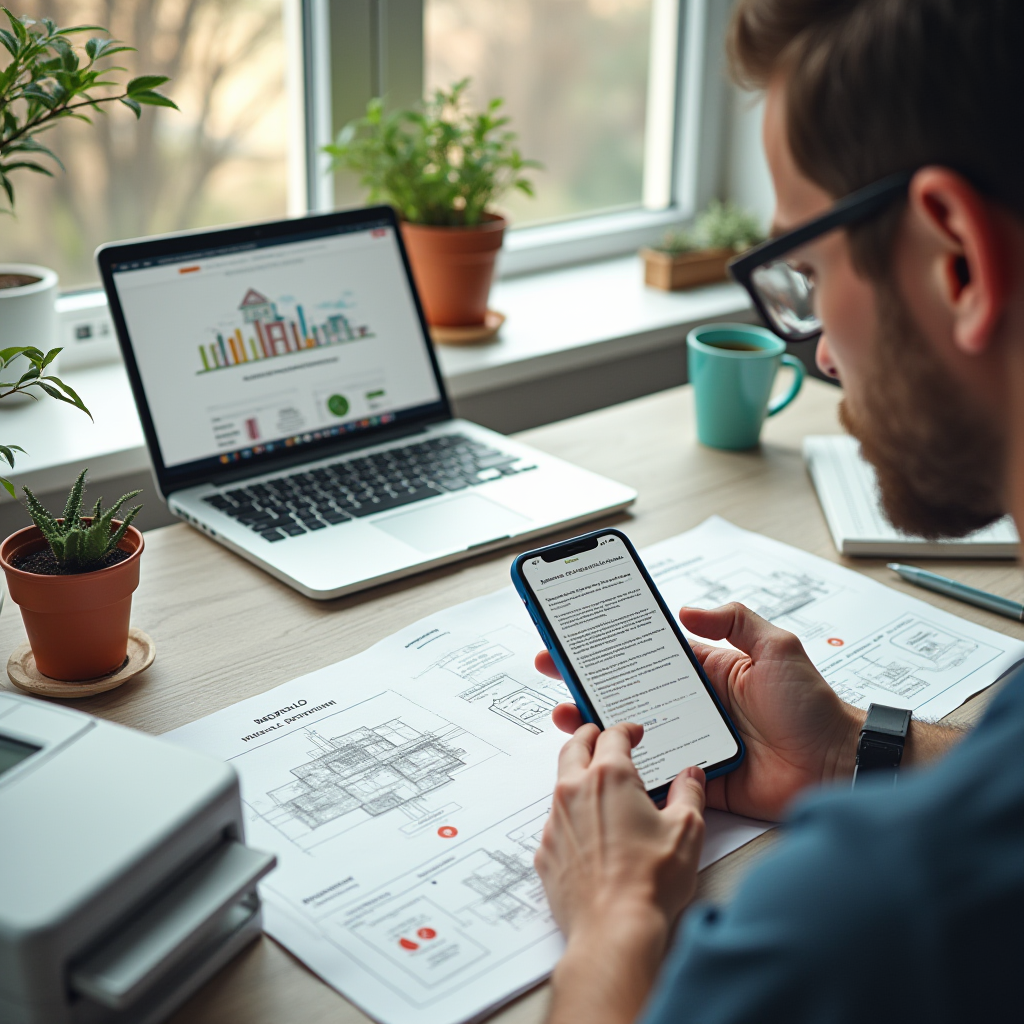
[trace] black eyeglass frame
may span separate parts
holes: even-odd
[[[837,228],[846,226],[868,218],[883,209],[906,191],[915,172],[899,172],[857,190],[841,199],[822,215],[778,237],[771,238],[730,261],[727,268],[734,280],[744,287],[765,323],[785,342],[815,341],[822,333],[821,327],[811,332],[794,331],[780,332],[752,280],[753,272],[764,265],[778,260],[787,253]]]

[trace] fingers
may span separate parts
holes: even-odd
[[[560,779],[574,772],[584,770],[589,766],[592,760],[596,743],[601,734],[596,725],[586,724],[577,729],[572,738],[567,741],[559,754],[558,769],[558,775]]]
[[[717,640],[724,639],[743,652],[752,655],[760,644],[789,635],[743,605],[735,601],[717,608],[708,610],[686,607],[680,610],[679,617],[685,628],[697,635]]]
[[[552,711],[552,719],[555,725],[560,731],[571,734],[575,733],[583,723],[583,718],[577,706],[573,703],[559,703]]]
[[[666,801],[666,809],[671,808],[675,811],[693,811],[703,817],[705,802],[705,789],[706,781],[705,774],[699,767],[690,767],[680,772],[671,784]]]
[[[631,751],[641,740],[643,736],[643,726],[635,723],[620,723],[605,730],[599,734],[594,750],[593,763],[597,764],[613,762],[625,758],[631,762]]]
[[[538,672],[555,679],[562,679],[561,675],[555,666],[550,654],[546,649],[535,656],[535,667]]]

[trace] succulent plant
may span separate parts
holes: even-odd
[[[102,511],[102,498],[97,500],[91,514],[91,523],[82,519],[82,499],[87,470],[83,470],[73,486],[67,501],[62,519],[55,518],[46,510],[28,487],[24,488],[29,514],[47,541],[58,564],[73,572],[83,572],[98,567],[103,558],[117,546],[142,506],[135,506],[125,514],[119,528],[111,532],[114,517],[124,503],[142,492],[137,490],[125,494],[106,511]]]

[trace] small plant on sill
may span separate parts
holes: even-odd
[[[89,519],[82,518],[82,499],[87,470],[83,470],[71,489],[62,519],[54,518],[42,505],[29,488],[24,488],[29,514],[47,541],[57,568],[49,568],[49,574],[68,575],[94,571],[116,563],[119,559],[113,554],[142,506],[138,505],[127,511],[119,527],[112,532],[113,519],[124,503],[142,492],[137,490],[125,494],[106,511],[102,511],[102,499],[97,500]],[[23,564],[16,567],[29,571],[45,571],[42,566],[33,569]],[[46,554],[45,550],[29,556],[25,562]]]
[[[718,200],[712,200],[703,213],[699,215],[692,229],[684,229],[668,232],[657,249],[674,256],[704,250],[724,249],[741,252],[762,241],[764,236],[755,215],[731,202],[722,203]]]

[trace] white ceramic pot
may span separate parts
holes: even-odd
[[[55,304],[58,286],[58,275],[52,270],[41,266],[28,264],[0,263],[0,283],[9,275],[34,279],[12,287],[0,287],[0,349],[16,346],[34,346],[45,352],[57,345],[58,325]],[[3,383],[15,382],[29,367],[28,361],[22,357],[9,364],[0,374]],[[26,402],[31,400],[29,396],[16,395],[6,399],[3,403]],[[49,370],[56,372],[55,364],[50,364]]]

